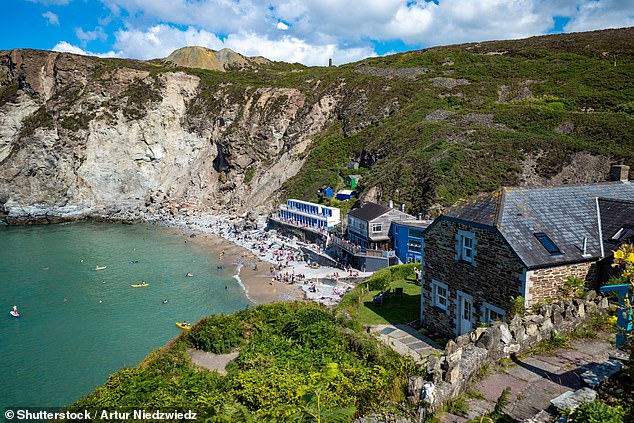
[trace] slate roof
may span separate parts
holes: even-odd
[[[617,250],[622,242],[631,242],[630,240],[634,238],[634,201],[599,198],[598,201],[601,220],[601,230],[605,256],[610,255],[612,251]],[[612,238],[618,233],[618,239]],[[619,233],[622,228],[623,230]]]
[[[359,208],[353,210],[349,212],[349,215],[363,220],[370,221],[390,211],[391,209],[387,207],[374,203],[370,202]]]
[[[462,220],[473,222],[488,226],[496,226],[502,193],[501,189],[492,193],[482,194],[468,200],[459,200],[450,210],[447,214]]]
[[[601,218],[608,231],[614,221],[621,222],[625,218],[620,214],[624,212],[631,218],[632,205],[616,207],[616,202],[599,202],[599,197],[603,200],[620,200],[628,204],[634,201],[634,183],[620,181],[583,185],[569,185],[539,188],[504,188],[495,193],[484,196],[472,202],[459,203],[447,213],[448,216],[497,228],[523,262],[529,269],[592,260],[602,257],[601,238],[599,231],[600,204],[604,205],[603,209],[606,215]],[[536,233],[544,233],[551,239],[562,253],[551,255],[535,236]],[[586,256],[583,255],[583,241],[586,237]]]

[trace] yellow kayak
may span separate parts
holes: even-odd
[[[142,283],[138,284],[133,284],[130,286],[136,288],[141,287],[145,287],[151,285],[148,283]]]
[[[192,325],[188,323],[184,323],[176,322],[176,326],[177,326],[182,329],[188,330],[191,329]]]

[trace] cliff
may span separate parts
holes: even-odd
[[[300,168],[311,136],[323,130],[333,118],[336,92],[309,101],[298,89],[266,86],[237,88],[229,83],[210,83],[203,87],[199,76],[178,71],[174,72],[136,61],[114,61],[43,51],[15,50],[0,53],[0,79],[4,88],[0,111],[0,205],[10,220],[33,219],[48,216],[68,216],[128,214],[141,210],[159,213],[177,213],[183,210],[198,210],[239,213],[261,204]]]
[[[634,28],[621,29],[434,48],[367,60],[338,67],[309,67],[245,58],[235,53],[188,48],[174,53],[171,60],[142,61],[88,57],[46,51],[22,50],[0,51],[0,219],[10,222],[101,215],[130,218],[145,213],[162,215],[203,212],[239,214],[265,210],[288,196],[317,200],[317,190],[323,183],[343,189],[346,174],[363,174],[359,189],[362,199],[405,204],[408,211],[421,211],[430,215],[461,197],[509,185],[587,182],[606,180],[610,162],[621,161],[634,166],[634,78]],[[223,66],[217,71],[199,69],[211,55]],[[352,159],[360,165],[359,170],[346,167]]]

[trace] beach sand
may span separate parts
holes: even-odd
[[[305,296],[301,286],[296,284],[292,285],[280,282],[276,282],[271,286],[270,263],[261,260],[249,250],[217,235],[202,232],[187,228],[171,228],[175,233],[186,235],[186,242],[191,242],[211,253],[220,263],[228,268],[232,268],[232,275],[239,275],[239,280],[244,287],[248,299],[255,304],[262,304],[280,301],[304,300]],[[257,263],[257,270],[253,270],[254,263]],[[223,250],[225,255],[220,256]],[[195,237],[191,237],[193,233]]]

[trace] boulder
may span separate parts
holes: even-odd
[[[501,341],[506,345],[510,344],[513,339],[513,337],[509,329],[506,324],[501,324],[500,327],[501,337]]]
[[[416,403],[421,399],[422,395],[423,386],[425,382],[424,378],[421,376],[411,376],[408,381],[407,398],[410,402]]]

